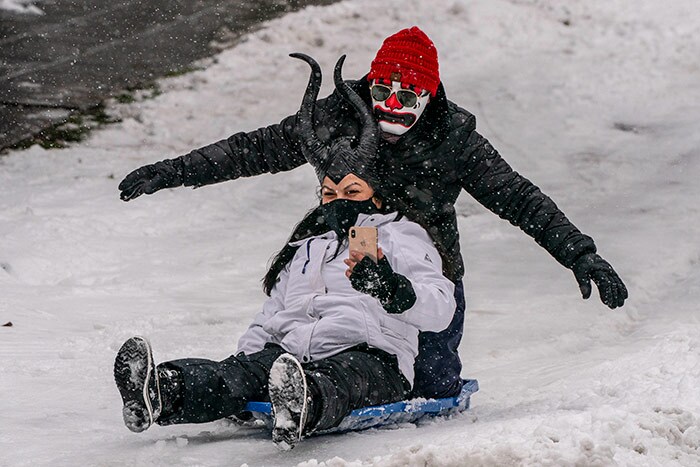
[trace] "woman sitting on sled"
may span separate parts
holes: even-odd
[[[375,122],[362,100],[341,80],[342,56],[336,65],[335,86],[364,119],[360,140],[343,138],[325,143],[317,136],[312,126],[314,107],[320,86],[320,66],[308,56],[293,54],[309,63],[313,71],[298,117],[305,139],[306,157],[314,167],[321,185],[321,204],[298,225],[289,242],[276,257],[265,278],[265,290],[270,296],[248,330],[240,337],[237,354],[220,362],[188,358],[154,365],[149,343],[141,337],[130,338],[120,349],[115,362],[115,379],[124,403],[123,414],[126,427],[138,433],[153,424],[202,423],[242,413],[248,401],[271,401],[274,415],[273,442],[288,450],[306,434],[332,428],[354,409],[404,400],[410,394],[419,331],[440,331],[448,326],[455,308],[453,283],[442,275],[442,260],[424,228],[387,208],[373,189],[372,177],[378,134]],[[348,231],[352,225],[376,227],[378,235],[378,261],[348,249]]]

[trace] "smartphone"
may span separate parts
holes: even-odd
[[[356,250],[363,253],[371,258],[376,264],[377,260],[377,239],[378,235],[376,227],[366,227],[352,226],[349,231],[349,250]]]

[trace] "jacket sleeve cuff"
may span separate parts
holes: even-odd
[[[593,254],[597,253],[597,249],[595,244],[592,238],[585,235],[582,236],[586,239],[579,245],[569,247],[570,254],[561,259],[563,260],[558,261],[567,268],[571,270],[578,260],[582,257],[589,254]]]
[[[404,276],[396,273],[397,285],[393,298],[390,302],[386,303],[382,302],[383,307],[389,314],[400,314],[414,306],[416,299],[416,294],[410,281]]]

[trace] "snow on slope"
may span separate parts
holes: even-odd
[[[700,325],[697,314],[700,291],[700,223],[698,216],[700,157],[699,13],[694,0],[621,2],[516,0],[423,2],[357,0],[298,12],[273,21],[233,49],[223,52],[207,70],[162,82],[162,96],[116,109],[125,121],[95,133],[89,141],[61,151],[33,148],[0,158],[0,323],[12,321],[15,326],[0,328],[0,465],[382,465],[700,465]],[[472,400],[473,410],[449,420],[310,439],[288,453],[277,452],[267,435],[223,423],[154,428],[138,436],[122,426],[119,397],[110,376],[114,354],[124,340],[135,333],[150,337],[158,361],[190,356],[224,359],[264,299],[259,282],[269,257],[279,248],[293,225],[314,202],[315,179],[310,168],[200,188],[167,190],[123,204],[115,185],[131,169],[280,119],[297,110],[309,71],[286,55],[297,50],[313,54],[327,72],[323,92],[330,92],[330,71],[339,54],[347,53],[345,76],[362,76],[385,35],[412,24],[419,24],[437,44],[447,96],[476,114],[479,128],[512,165],[548,193],[582,230],[596,238],[600,253],[614,265],[630,289],[631,298],[622,310],[609,311],[596,298],[582,302],[574,279],[531,240],[463,195],[458,204],[469,308],[463,345],[464,376],[478,378],[482,389]]]

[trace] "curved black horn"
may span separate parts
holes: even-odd
[[[376,121],[367,105],[362,99],[342,78],[342,68],[346,55],[342,55],[338,60],[335,66],[334,73],[334,81],[336,88],[343,98],[349,102],[357,112],[362,122],[362,128],[357,149],[358,153],[366,164],[371,164],[376,158],[378,142],[378,129]]]
[[[327,149],[322,141],[318,137],[313,127],[313,116],[315,105],[320,89],[322,78],[321,68],[317,62],[311,57],[302,53],[291,53],[290,57],[296,58],[305,61],[311,68],[311,72],[306,91],[303,98],[298,121],[304,156],[311,165],[317,170],[326,165],[329,157]]]
[[[363,124],[363,130],[367,128],[372,129],[372,127],[376,126],[375,120],[363,99],[342,79],[342,68],[346,55],[342,55],[338,60],[335,66],[334,73],[334,81],[337,89],[343,98],[350,102],[359,114]]]

